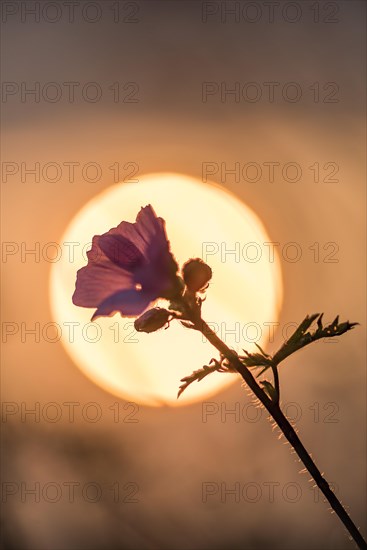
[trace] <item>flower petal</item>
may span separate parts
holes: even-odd
[[[147,247],[147,244],[140,234],[136,228],[136,223],[132,223],[123,221],[116,227],[111,229],[105,234],[122,236],[134,244],[139,250],[143,254]]]
[[[75,291],[72,298],[73,303],[78,306],[87,307],[96,307],[108,297],[117,292],[132,287],[134,283],[132,277],[131,273],[122,269],[110,261],[99,246],[100,236],[93,237],[91,250],[87,251],[88,261],[88,265],[78,270]]]
[[[143,265],[144,263],[144,256],[135,245],[135,244],[122,235],[108,233],[101,236],[99,240],[99,245],[104,254],[115,264],[121,268],[131,271]]]
[[[93,237],[92,248],[87,253],[89,264],[78,271],[75,291],[73,297],[73,303],[78,306],[98,308],[93,317],[104,315],[110,315],[117,310],[124,316],[135,316],[140,314],[148,307],[149,303],[160,297],[170,299],[182,291],[182,284],[177,274],[178,265],[170,251],[169,243],[167,239],[164,220],[157,217],[151,205],[142,208],[138,214],[135,223],[123,222],[103,235]]]
[[[142,207],[136,218],[136,228],[139,233],[145,242],[148,244],[153,240],[161,246],[164,244],[168,248],[168,243],[165,231],[164,222],[163,218],[158,218],[155,213],[151,205],[145,206],[147,207]]]
[[[134,289],[128,289],[114,294],[110,296],[99,305],[92,317],[92,321],[101,316],[109,316],[115,312],[119,312],[124,316],[135,316],[139,315],[148,307],[149,303],[157,298],[157,296]]]

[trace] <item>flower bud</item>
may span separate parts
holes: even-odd
[[[170,312],[162,308],[156,307],[148,310],[135,320],[134,325],[135,329],[139,332],[144,332],[149,333],[154,332],[163,327],[167,323],[170,316]]]
[[[203,290],[208,284],[212,276],[212,271],[210,267],[200,259],[197,258],[188,260],[183,266],[182,271],[184,280],[187,287],[191,292],[197,292]]]

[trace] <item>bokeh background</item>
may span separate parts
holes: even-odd
[[[211,399],[217,412],[203,421],[203,404],[177,408],[138,407],[131,421],[127,403],[103,391],[80,373],[61,345],[22,334],[21,327],[52,322],[49,295],[50,262],[17,252],[16,245],[58,242],[72,217],[88,200],[117,181],[109,166],[120,163],[122,179],[128,174],[127,163],[136,163],[139,173],[178,172],[202,179],[203,163],[259,163],[265,171],[257,183],[218,172],[209,177],[241,198],[262,220],[273,242],[297,242],[303,251],[298,262],[282,261],[284,300],[279,325],[302,320],[305,314],[322,310],[329,321],[337,314],[362,325],[336,342],[319,343],[292,358],[281,370],[282,396],[290,417],[296,418],[301,438],[328,479],[337,484],[337,493],[365,535],[366,513],[365,250],[365,3],[358,1],[276,3],[273,18],[266,3],[177,1],[108,2],[78,2],[72,19],[65,3],[3,2],[2,102],[2,241],[15,244],[14,254],[3,256],[2,321],[20,329],[3,337],[2,404],[2,544],[5,549],[44,550],[121,548],[126,549],[341,549],[353,547],[338,521],[315,491],[288,446],[281,443],[264,414],[254,418],[251,398],[239,382]],[[78,162],[73,183],[64,169],[58,181],[22,173],[21,163],[36,164]],[[230,89],[253,81],[263,94],[257,102],[215,92],[203,101],[204,82],[222,83]],[[265,162],[299,163],[303,173],[298,182],[287,181],[279,170],[271,183],[264,168]],[[57,82],[64,92],[58,101],[21,94],[22,83],[29,87]],[[80,168],[87,162],[97,162],[103,173],[95,183],[84,179]],[[87,82],[96,82],[102,91],[101,99],[92,103],[79,92]],[[80,413],[85,403],[97,402],[104,414],[94,423]],[[63,416],[54,423],[41,410],[48,402],[62,406]],[[291,101],[280,92],[288,82],[296,83],[302,94],[298,101]],[[277,82],[274,101],[268,101],[266,82]],[[66,82],[77,82],[74,101],[68,100]],[[214,494],[203,500],[204,483],[211,483]],[[278,330],[269,352],[282,342],[282,330]],[[329,242],[336,243],[334,262],[327,261],[334,248],[322,248]],[[72,421],[65,403],[77,403]],[[319,162],[320,182],[309,168]],[[113,101],[117,83],[121,86],[119,102]],[[23,414],[39,405],[40,415]],[[319,262],[314,255],[313,243],[319,243]],[[240,406],[240,417],[225,413]],[[39,18],[29,12],[38,3]],[[237,486],[237,496],[224,492]],[[240,299],[246,300],[246,289],[241,289]],[[338,174],[326,180],[336,166]]]

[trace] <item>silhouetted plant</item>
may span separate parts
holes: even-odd
[[[75,305],[97,308],[91,320],[118,312],[123,316],[140,316],[133,323],[137,331],[150,333],[169,325],[174,319],[189,329],[201,332],[219,352],[219,359],[211,359],[210,363],[182,378],[178,393],[178,397],[195,381],[199,382],[214,372],[229,373],[239,373],[258,399],[275,421],[352,537],[360,548],[367,548],[366,542],[299,439],[294,428],[282,412],[280,404],[279,364],[295,352],[322,338],[339,336],[352,329],[358,323],[340,322],[338,317],[327,326],[323,326],[322,320],[323,314],[315,314],[305,317],[289,339],[271,357],[258,346],[258,352],[239,355],[224,343],[202,318],[201,313],[203,295],[212,277],[212,269],[199,258],[190,259],[183,266],[180,275],[178,265],[171,252],[165,231],[165,221],[157,217],[152,207],[148,205],[140,210],[135,223],[123,222],[103,235],[93,237],[92,247],[88,254],[88,265],[79,270],[73,300]],[[167,309],[159,307],[146,308],[158,298],[165,298],[168,302]],[[273,380],[262,380],[257,383],[257,378],[271,368]],[[255,378],[250,370],[259,369]]]

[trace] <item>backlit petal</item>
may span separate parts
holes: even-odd
[[[109,316],[116,312],[120,312],[124,316],[136,316],[141,314],[148,306],[150,302],[157,298],[157,296],[134,289],[129,289],[118,292],[110,296],[99,305],[92,318],[92,321],[101,316]]]
[[[77,274],[76,287],[72,298],[73,304],[84,307],[96,307],[109,296],[119,291],[133,286],[133,279],[131,273],[122,269],[112,262],[107,257],[99,246],[101,236],[94,236],[91,249],[87,252],[88,262],[87,266],[80,269]]]
[[[144,263],[144,256],[135,245],[135,244],[122,235],[108,233],[101,236],[99,240],[99,246],[107,257],[116,265],[128,271],[132,271],[137,268],[142,266]]]

